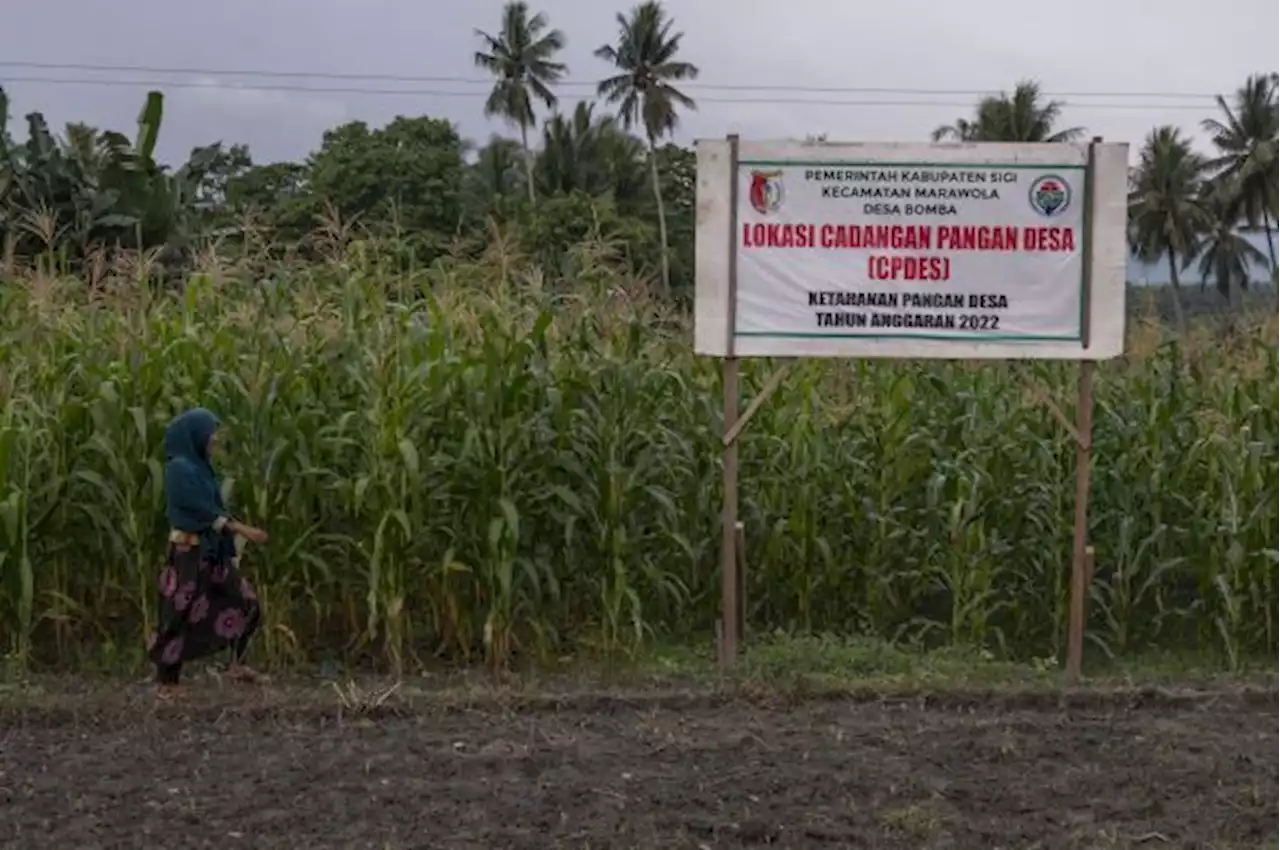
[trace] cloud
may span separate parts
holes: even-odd
[[[347,106],[343,102],[318,94],[253,88],[207,76],[193,78],[191,87],[173,90],[188,93],[184,98],[207,107],[250,115],[271,115],[283,121],[316,119],[337,123],[343,120],[347,113]]]
[[[1206,15],[1200,0],[1081,0],[1049,22],[1040,6],[1020,0],[971,0],[966,3],[908,0],[872,5],[811,0],[751,5],[729,0],[665,0],[684,38],[682,55],[702,68],[699,84],[779,86],[769,93],[690,86],[701,107],[683,116],[678,137],[792,137],[821,132],[840,139],[924,140],[932,128],[971,112],[976,90],[1010,88],[1021,78],[1039,79],[1049,92],[1231,92],[1250,72],[1275,70],[1280,7],[1274,0],[1233,0],[1230,14]],[[426,4],[397,0],[229,0],[199,9],[161,0],[133,0],[124,6],[92,0],[47,0],[18,4],[0,32],[2,59],[130,65],[177,69],[272,70],[451,78],[413,83],[370,80],[242,77],[243,81],[365,89],[410,88],[414,93],[259,91],[236,88],[232,77],[194,73],[157,75],[157,79],[213,83],[203,88],[169,88],[160,146],[164,157],[182,157],[193,146],[216,140],[249,143],[257,161],[301,157],[317,146],[324,130],[345,120],[363,120],[379,126],[398,114],[427,114],[453,121],[464,135],[478,140],[510,129],[481,115],[486,84],[457,83],[482,76],[472,63],[476,28],[495,30],[500,20],[502,0]],[[1192,133],[1214,108],[1211,100],[1070,97],[1063,121],[1136,146],[1154,124],[1173,123]],[[145,88],[30,83],[5,85],[15,99],[15,115],[39,108],[54,122],[78,120],[131,132]],[[534,3],[567,37],[568,95],[588,94],[609,69],[591,51],[616,37],[615,12],[629,8],[634,0],[604,6],[593,0],[539,0]],[[903,106],[904,95],[801,91],[812,88],[930,89],[926,106]],[[0,85],[6,76],[49,74],[0,66]],[[787,103],[729,103],[753,98],[794,101]],[[67,78],[103,76],[68,69]],[[436,96],[431,91],[471,92],[465,96]],[[860,103],[881,98],[894,105]]]

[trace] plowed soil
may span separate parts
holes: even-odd
[[[249,692],[199,684],[178,703],[158,705],[142,688],[0,700],[0,846],[7,848],[299,848],[650,848],[825,847],[982,850],[989,848],[1190,848],[1248,850],[1277,847],[1277,713],[1275,692],[1172,694],[1164,692],[1005,696],[976,694],[808,699],[764,695],[651,693],[464,698],[398,693],[377,708],[366,698],[344,707],[331,688],[280,688]]]

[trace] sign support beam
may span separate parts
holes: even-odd
[[[1086,359],[1080,361],[1075,426],[1075,454],[1076,478],[1073,531],[1073,547],[1070,586],[1066,682],[1072,685],[1077,684],[1081,676],[1086,615],[1085,607],[1091,568],[1091,548],[1088,543],[1088,509],[1093,451],[1094,379],[1096,362]],[[1090,300],[1092,293],[1092,238],[1085,237],[1082,249],[1084,268],[1082,346],[1087,353],[1090,345]],[[1092,227],[1092,211],[1096,194],[1096,151],[1103,138],[1094,137],[1089,147],[1085,184],[1085,228]]]
[[[739,419],[739,363],[735,354],[737,282],[738,137],[731,134],[728,138],[731,180],[730,193],[730,222],[728,238],[727,287],[729,293],[725,345],[727,354],[723,362],[723,421],[724,435],[722,460],[724,499],[721,527],[720,576],[722,597],[719,659],[721,667],[727,669],[734,665],[740,650],[742,617],[740,612],[738,543],[739,497],[738,446],[734,429]]]

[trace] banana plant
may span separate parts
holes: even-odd
[[[161,92],[152,90],[148,94],[138,118],[138,131],[134,147],[138,156],[146,163],[154,163],[154,151],[158,140],[159,130],[163,115],[163,96]]]
[[[182,167],[171,173],[154,159],[163,117],[163,95],[157,90],[148,93],[138,117],[136,137],[75,124],[67,126],[65,139],[57,139],[40,112],[27,115],[28,137],[24,146],[14,146],[6,136],[0,137],[0,238],[14,233],[19,253],[48,252],[51,257],[65,246],[77,257],[83,257],[94,244],[117,244],[132,248],[164,247],[166,259],[184,260],[199,224],[196,203],[199,184],[220,152],[220,145],[196,149]],[[0,122],[7,117],[8,101],[0,91]]]

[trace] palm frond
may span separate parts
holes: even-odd
[[[551,108],[555,107],[558,101],[556,96],[544,82],[543,79],[536,76],[531,76],[528,81],[528,88],[532,93],[535,96],[543,102],[547,108]]]
[[[658,79],[683,81],[696,79],[699,74],[699,69],[691,63],[679,61],[668,61],[656,65],[653,70],[653,76]]]

